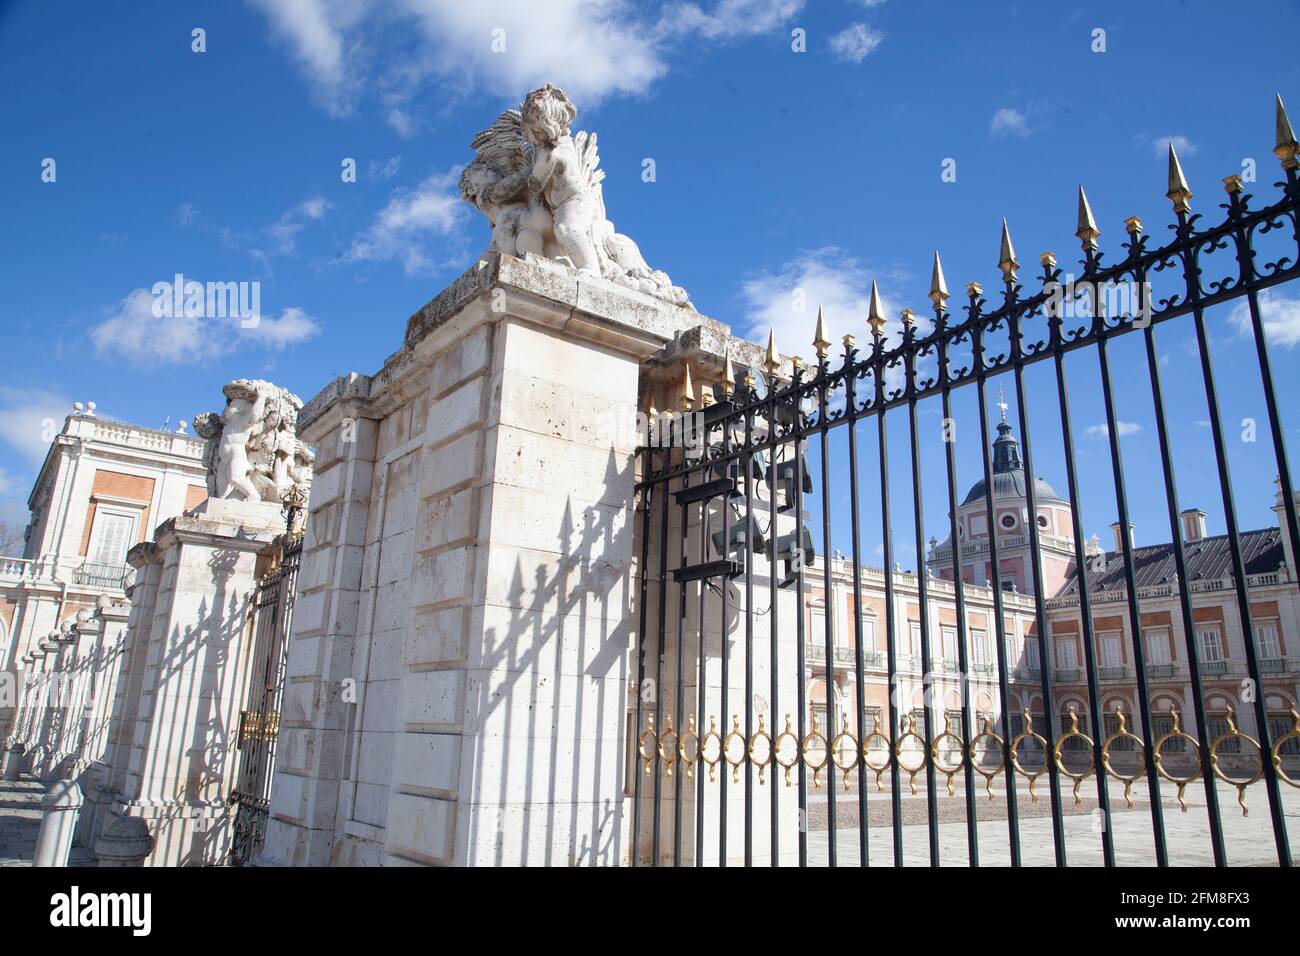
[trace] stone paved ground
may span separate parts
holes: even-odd
[[[24,777],[17,781],[0,781],[0,867],[32,866],[41,817],[40,803],[46,787],[34,778]],[[89,866],[95,863],[93,856],[88,850],[74,846],[69,861],[72,866]]]

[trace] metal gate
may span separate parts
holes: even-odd
[[[904,309],[898,333],[890,335],[873,282],[865,347],[848,335],[835,355],[819,313],[813,365],[783,360],[770,339],[764,371],[747,369],[738,383],[728,357],[719,380],[696,396],[687,370],[675,413],[655,413],[639,458],[639,694],[633,709],[633,864],[705,864],[1124,863],[1138,843],[1163,867],[1201,849],[1218,866],[1255,838],[1281,866],[1292,865],[1284,806],[1298,785],[1297,633],[1268,632],[1259,608],[1295,600],[1300,528],[1265,326],[1266,291],[1300,275],[1298,145],[1278,98],[1276,150],[1286,178],[1272,204],[1256,205],[1240,175],[1226,177],[1222,219],[1210,225],[1190,210],[1191,191],[1171,147],[1168,193],[1177,221],[1163,245],[1129,217],[1123,251],[1107,264],[1089,202],[1079,189],[1080,275],[1072,278],[1045,252],[1041,275],[1026,283],[1004,222],[996,295],[971,282],[960,310],[953,309],[937,253],[930,283],[933,324]],[[1244,532],[1238,525],[1220,383],[1206,311],[1233,302],[1239,334],[1254,342],[1246,373],[1262,395],[1281,505],[1276,529]],[[1204,512],[1179,508],[1170,407],[1159,340],[1181,334],[1197,372],[1172,385],[1194,387],[1207,412],[1202,444],[1226,535],[1204,535]],[[1160,468],[1136,477],[1124,469],[1118,388],[1139,388],[1150,405]],[[900,568],[891,512],[890,421],[906,423],[914,572]],[[1105,453],[1080,469],[1066,373],[1083,364],[1098,378],[1097,439]],[[1118,518],[1113,552],[1085,539],[1080,482],[1100,473]],[[947,513],[927,547],[923,487],[939,463],[922,461],[923,434],[941,421]],[[1151,483],[1165,546],[1138,547],[1129,532],[1134,480]],[[1055,433],[1067,494],[1059,497],[1034,469],[1031,410]],[[958,453],[982,478],[959,500]],[[979,428],[961,428],[953,408],[959,399],[973,405]],[[1028,398],[1027,372],[1039,376],[1049,397]],[[1131,348],[1135,368],[1116,372],[1118,348]],[[1010,396],[991,415],[990,387]]]
[[[236,784],[229,800],[235,807],[230,856],[232,865],[240,866],[249,862],[261,848],[264,840],[270,803],[273,767],[280,722],[280,708],[284,685],[286,652],[291,626],[296,583],[303,543],[303,534],[289,531],[272,545],[279,552],[273,569],[259,579],[254,601],[255,625],[247,708],[240,713],[237,743],[239,755]],[[290,507],[289,528],[295,528],[297,509]]]

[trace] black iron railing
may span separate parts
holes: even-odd
[[[1242,730],[1233,708],[1209,713],[1203,677],[1215,674],[1197,643],[1187,552],[1183,540],[1156,332],[1175,321],[1195,338],[1231,564],[1225,577],[1242,635],[1255,631],[1205,310],[1232,301],[1245,307],[1271,434],[1290,553],[1300,555],[1300,527],[1259,293],[1300,276],[1300,152],[1279,103],[1278,152],[1286,176],[1278,200],[1256,208],[1240,177],[1227,177],[1223,220],[1209,225],[1190,210],[1191,192],[1171,148],[1169,195],[1177,217],[1171,241],[1156,246],[1136,217],[1126,220],[1125,253],[1109,265],[1097,243],[1099,233],[1081,189],[1078,232],[1085,259],[1065,302],[1082,294],[1083,314],[1068,318],[1060,295],[1066,278],[1052,254],[1044,254],[1037,289],[1024,286],[1008,229],[1003,227],[1000,294],[992,305],[978,282],[967,285],[962,317],[949,312],[947,284],[936,254],[930,295],[935,319],[928,331],[905,309],[900,336],[889,337],[873,283],[867,347],[848,336],[835,356],[819,315],[815,365],[782,361],[770,339],[765,376],[755,370],[736,383],[728,360],[718,383],[698,398],[686,379],[678,415],[653,415],[651,438],[640,453],[639,518],[641,577],[632,860],[638,863],[780,863],[792,841],[791,862],[809,862],[810,793],[823,790],[826,863],[840,863],[836,799],[856,805],[854,864],[871,862],[869,794],[888,780],[892,862],[904,862],[903,788],[923,783],[929,863],[940,864],[939,782],[963,784],[967,863],[981,860],[976,798],[1001,786],[1010,863],[1023,863],[1018,804],[1046,778],[1054,861],[1067,864],[1065,783],[1077,804],[1093,788],[1102,862],[1116,863],[1109,786],[1145,788],[1156,864],[1170,864],[1162,786],[1203,786],[1210,852],[1216,865],[1228,862],[1217,783],[1235,787],[1244,810],[1248,786],[1262,780],[1279,864],[1292,865],[1280,787],[1298,785],[1282,759],[1300,738],[1300,723],[1269,722],[1265,693],[1242,694],[1237,701],[1258,738]],[[1102,601],[1119,603],[1131,666],[1103,667],[1091,606],[1098,598],[1084,536],[1065,358],[1087,350],[1096,357],[1118,526],[1131,525],[1110,345],[1123,336],[1137,336],[1145,356],[1177,580],[1160,588],[1184,637],[1192,713],[1155,709],[1147,680],[1168,674],[1143,662],[1141,591],[1132,541],[1120,535],[1122,582],[1106,581]],[[996,666],[983,682],[962,679],[951,701],[929,699],[943,675],[929,612],[921,612],[915,646],[908,646],[909,603],[927,610],[935,597],[929,575],[895,569],[887,416],[906,415],[915,556],[926,554],[918,402],[938,397],[944,422],[953,421],[952,394],[976,386],[987,548],[939,547],[930,552],[950,581],[963,581],[963,561],[976,552],[1005,573],[999,550],[1027,547],[1033,557],[1019,589],[952,587],[959,674],[968,675],[968,603],[986,604],[996,632]],[[1073,591],[1051,607],[1078,607],[1083,673],[1066,695],[1053,679],[1039,521],[1007,538],[997,533],[994,478],[1008,470],[991,458],[987,384],[1007,379],[1014,401],[1002,407],[1001,442],[1010,407],[1023,443],[1024,513],[1039,514],[1024,371],[1050,361],[1073,527],[1046,545],[1073,552]],[[833,562],[815,559],[832,551],[832,515],[848,497],[853,672],[835,684],[832,613],[823,614],[824,633],[809,635],[804,610],[813,591],[834,595]],[[882,560],[887,716],[868,730],[866,688],[870,656],[862,636],[863,569],[868,553]],[[859,429],[873,423],[881,540],[863,542]],[[1009,658],[1006,604],[1028,611],[1038,667]],[[955,440],[944,440],[949,542],[959,541]],[[927,698],[919,710],[894,691],[914,660]],[[1257,690],[1272,671],[1247,637],[1244,674]],[[821,726],[817,715],[838,693],[855,702],[835,727]],[[1235,261],[1234,275],[1207,280],[1203,260],[1220,249]],[[1102,709],[1114,680],[1132,683],[1134,707]],[[1132,308],[1114,313],[1099,290],[1121,285],[1133,290]],[[844,430],[848,476],[830,467],[829,437]],[[1254,247],[1266,233],[1286,254],[1264,262]],[[819,496],[820,535],[805,526],[808,494]],[[1177,286],[1168,296],[1153,293],[1151,279]],[[732,656],[743,662],[743,678],[731,680]],[[1012,712],[1013,684],[1024,707]],[[702,426],[703,444],[688,440]]]

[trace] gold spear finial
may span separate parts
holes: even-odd
[[[1285,169],[1293,169],[1300,168],[1300,148],[1283,104],[1280,94],[1276,94],[1276,144],[1273,151]]]
[[[819,305],[816,330],[813,344],[819,359],[824,359],[832,343],[828,340],[823,308]]]
[[[1127,234],[1137,234],[1141,232],[1143,228],[1142,219],[1138,216],[1130,216],[1124,220]]]
[[[1057,263],[1057,258],[1053,252],[1048,251],[1041,254],[1040,257],[1040,263],[1046,268],[1054,268]]]
[[[939,254],[936,249],[934,256],[932,271],[932,277],[929,297],[936,307],[941,305],[949,297],[949,293]]]
[[[901,313],[901,320],[905,326],[909,328],[915,324],[916,320],[913,310],[904,308]]]
[[[885,323],[881,301],[876,281],[872,280],[869,304],[869,313],[867,321],[875,335],[882,334]]]
[[[1083,187],[1080,185],[1078,191],[1078,228],[1075,234],[1080,240],[1085,251],[1092,251],[1098,248],[1097,238],[1101,235],[1095,220]]]
[[[1007,222],[1004,217],[1002,225],[999,267],[1002,272],[1006,281],[1011,282],[1015,281],[1019,265],[1012,243]]]
[[[1175,213],[1184,214],[1190,212],[1190,205],[1189,201],[1193,194],[1187,182],[1173,144],[1171,141],[1168,151],[1168,186],[1167,197],[1171,200]]]
[[[983,294],[982,286],[978,281],[974,281],[967,284],[966,289],[967,295],[971,297],[977,297]]]
[[[689,363],[685,364],[685,372],[679,392],[679,400],[680,406],[683,411],[688,411],[692,408],[695,398]]]
[[[730,398],[733,394],[736,382],[734,375],[733,365],[728,351],[724,357],[724,361],[722,379],[722,390],[725,397]]]
[[[768,340],[764,365],[770,376],[775,376],[782,364],[782,360],[776,346],[774,335],[774,327],[769,332],[769,340]]]
[[[1243,181],[1241,176],[1235,174],[1223,178],[1225,192],[1232,194],[1241,192],[1243,188]]]

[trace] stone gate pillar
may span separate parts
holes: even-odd
[[[627,856],[628,702],[633,637],[632,593],[635,421],[643,362],[684,330],[711,323],[697,312],[534,257],[493,256],[464,275],[410,319],[404,344],[375,375],[338,379],[304,407],[300,420],[305,439],[317,449],[316,471],[294,622],[264,864],[619,864]]]

